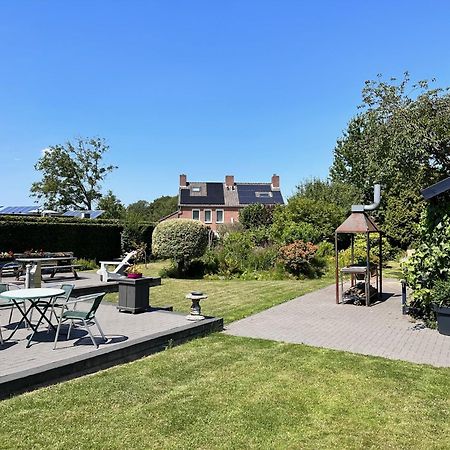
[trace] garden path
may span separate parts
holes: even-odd
[[[335,291],[334,285],[321,289],[228,325],[225,334],[266,339],[302,344],[394,359],[426,364],[441,367],[450,367],[450,336],[441,335],[435,330],[424,328],[421,323],[413,322],[411,318],[401,314],[401,284],[395,280],[384,280],[384,292],[391,294],[388,299],[370,307],[336,304],[334,299]]]

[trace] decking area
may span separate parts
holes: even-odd
[[[25,328],[19,329],[12,339],[0,347],[0,399],[19,392],[91,372],[139,358],[209,333],[222,330],[224,320],[217,318],[207,318],[201,321],[193,322],[186,319],[184,314],[155,309],[139,314],[120,313],[114,304],[102,303],[97,312],[97,317],[108,341],[103,342],[95,326],[91,327],[99,346],[98,350],[94,347],[86,331],[79,329],[73,329],[69,340],[66,340],[67,327],[63,328],[58,342],[57,349],[53,350],[54,331],[48,332],[44,326],[36,335],[30,348],[25,348],[27,338],[31,332]],[[4,332],[4,336],[8,336],[15,323],[13,322]],[[18,321],[18,313],[14,316]]]

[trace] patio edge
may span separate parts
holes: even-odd
[[[94,352],[69,358],[0,377],[0,400],[28,391],[54,384],[111,367],[136,360],[142,357],[150,355],[199,337],[203,337],[211,333],[223,330],[223,318],[208,317],[201,321],[194,322],[163,332],[159,332],[117,344],[112,348],[100,348]],[[172,312],[168,314],[177,314]]]

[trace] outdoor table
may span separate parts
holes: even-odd
[[[23,264],[31,263],[35,266],[34,275],[34,279],[33,286],[29,287],[41,288],[41,273],[43,267],[45,270],[45,266],[41,267],[43,262],[51,263],[55,263],[57,267],[59,262],[63,261],[67,261],[71,262],[77,258],[73,256],[64,256],[62,257],[24,257],[16,258],[16,261]],[[74,268],[71,268],[75,278],[78,277],[76,273]]]
[[[32,333],[29,338],[26,348],[29,348],[31,342],[43,319],[56,331],[56,328],[46,316],[46,312],[51,305],[52,299],[65,294],[64,290],[55,288],[33,288],[29,289],[22,289],[7,291],[0,294],[0,301],[2,298],[12,301],[22,316],[21,319],[11,334],[6,340],[10,340],[22,323],[27,322],[32,330]],[[33,308],[39,312],[39,319],[36,325],[33,325],[28,318],[28,315]],[[16,300],[26,300],[30,302],[30,306],[26,310],[26,305],[24,304],[25,311],[21,308],[20,303]],[[46,303],[42,310],[37,304],[43,301]]]

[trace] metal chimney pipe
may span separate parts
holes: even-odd
[[[357,212],[372,211],[374,210],[379,206],[381,198],[381,185],[379,184],[375,184],[374,187],[374,200],[372,204],[368,205],[352,205],[351,211],[353,212]]]

